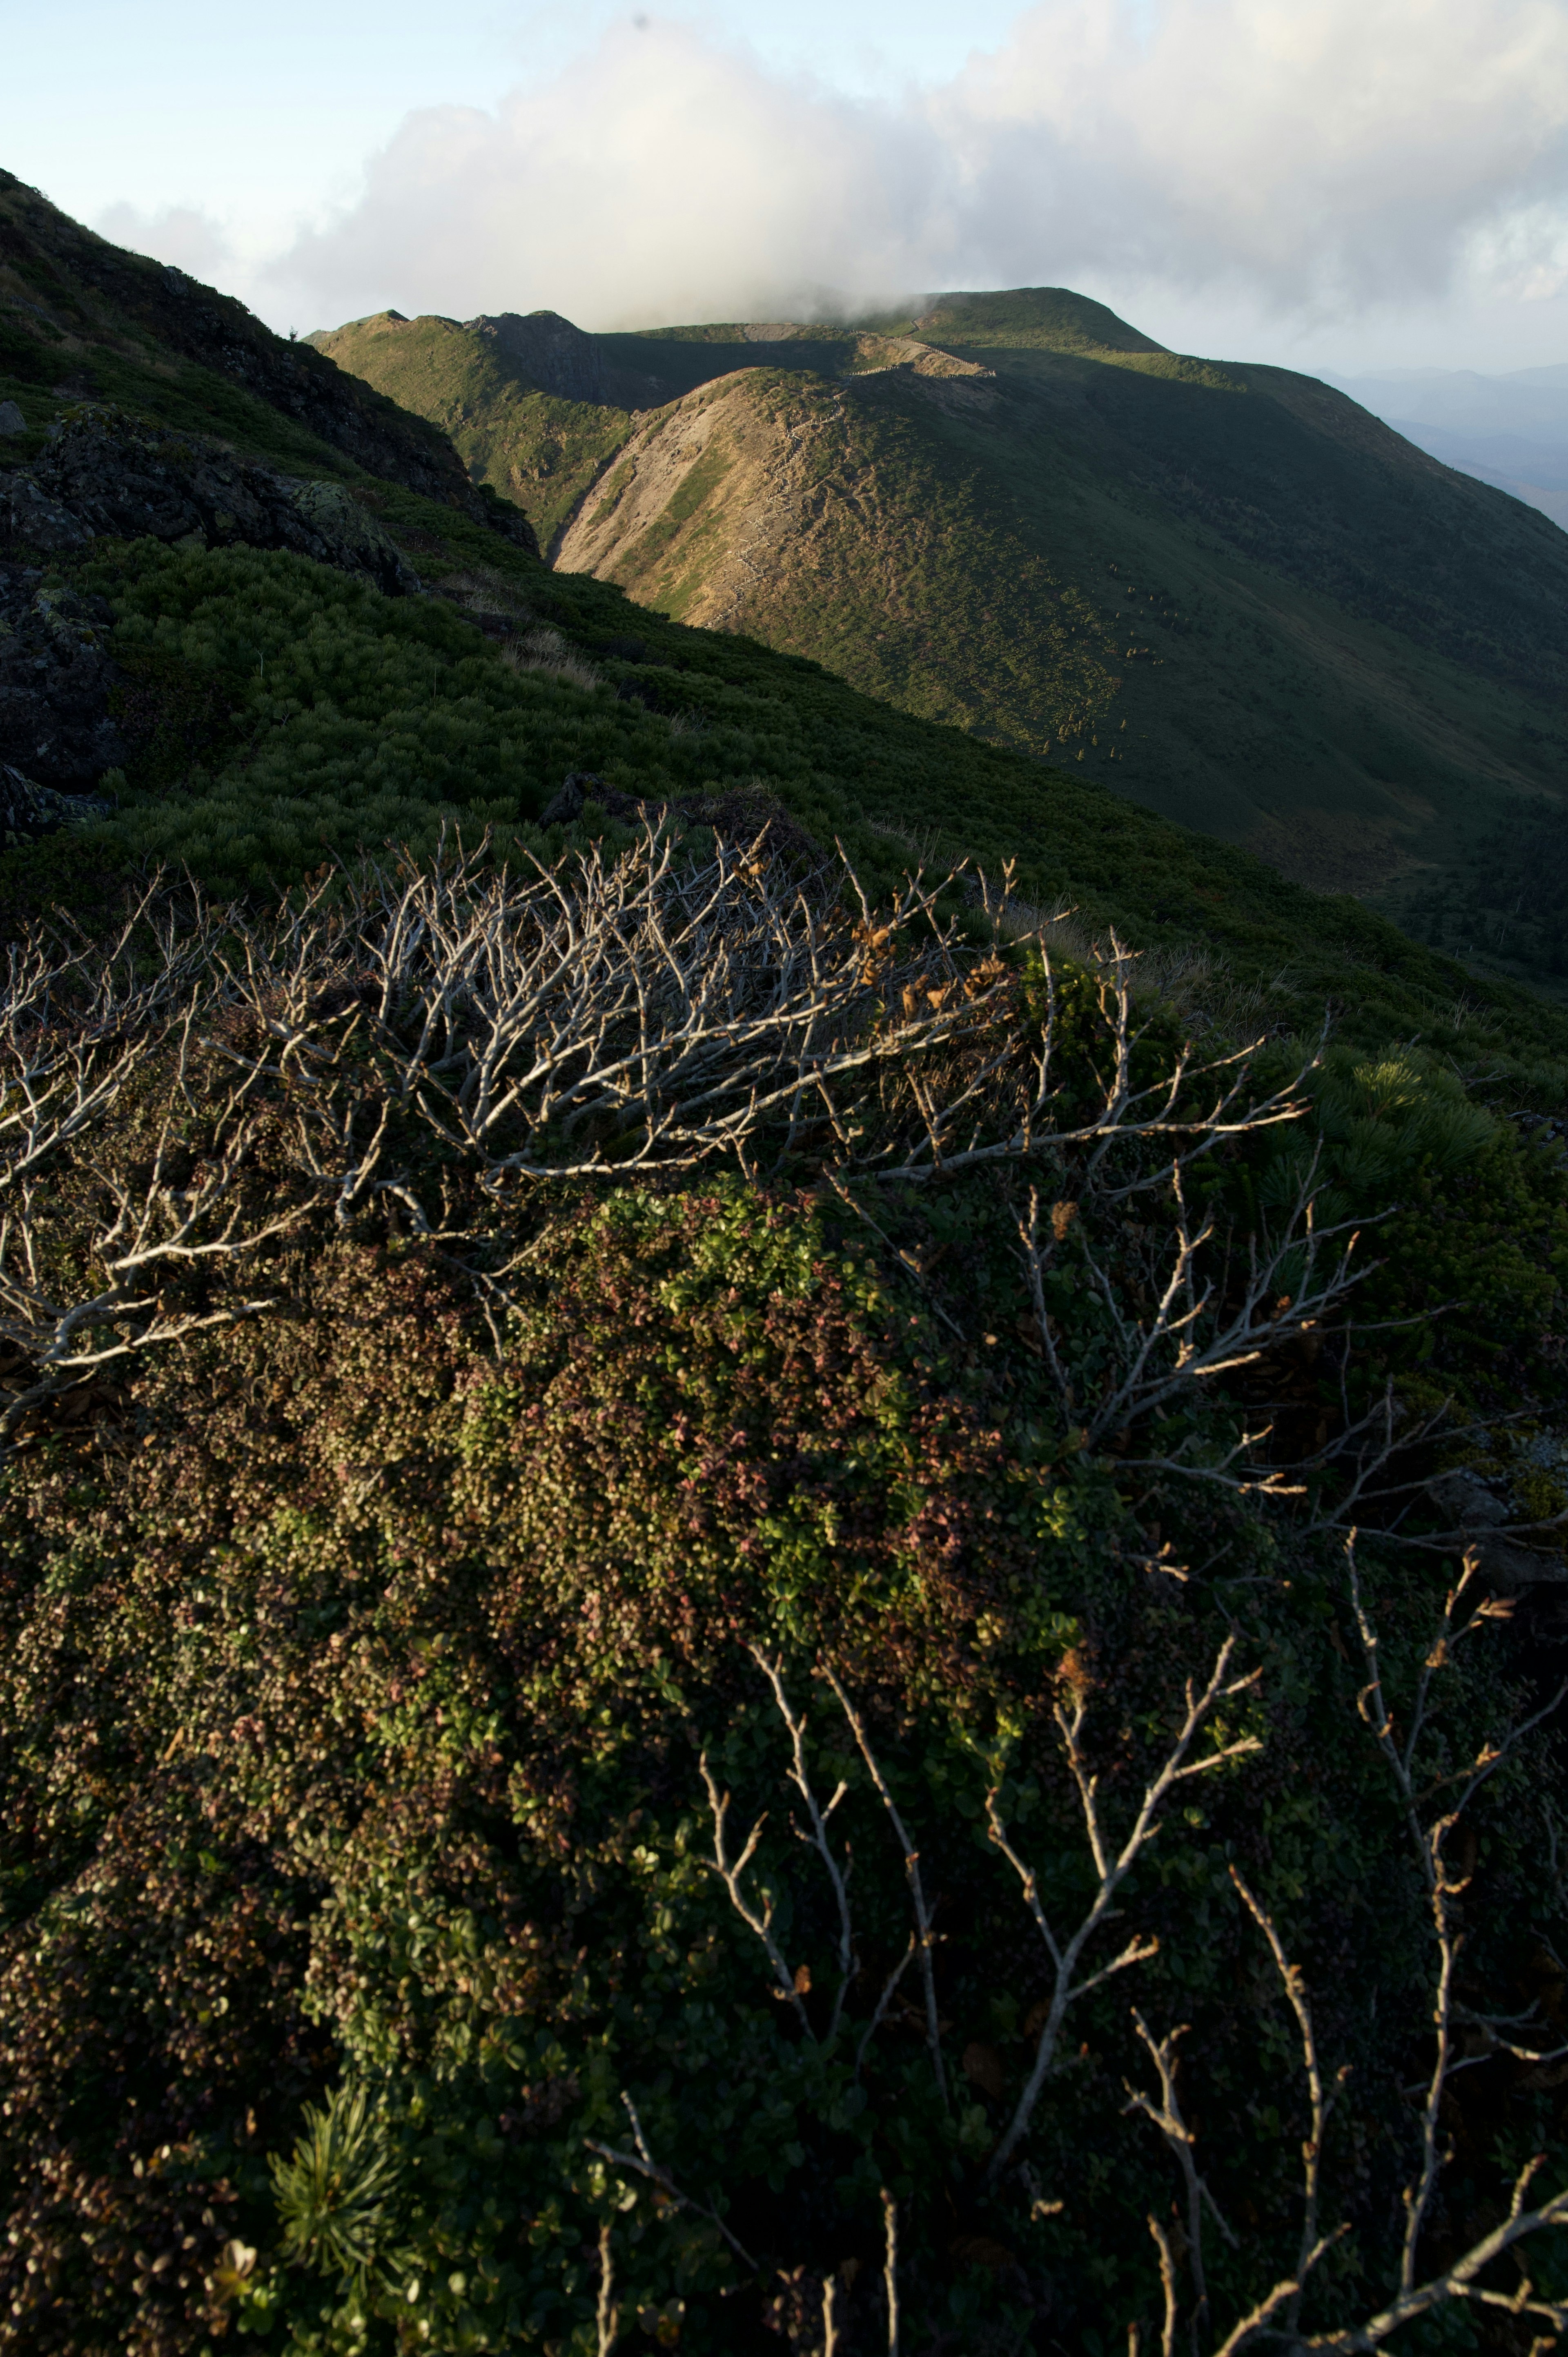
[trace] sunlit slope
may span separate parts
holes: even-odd
[[[860,688],[911,712],[1044,753],[1092,734],[1116,704],[1119,649],[1110,619],[1018,527],[1009,502],[934,429],[938,402],[986,400],[990,379],[919,379],[903,368],[850,384],[765,369],[736,372],[645,419],[561,542],[556,565],[615,582],[639,601],[696,626],[741,631],[820,660]]]
[[[306,339],[349,374],[366,380],[403,407],[439,426],[448,436],[475,481],[489,485],[525,511],[546,551],[586,490],[632,430],[632,415],[614,401],[573,399],[532,382],[503,344],[474,326],[431,315],[411,320],[388,311]]]
[[[1258,386],[1189,364],[960,346],[996,374],[931,382],[903,367],[845,382],[732,376],[646,421],[559,546],[555,563],[619,581],[639,601],[814,655],[877,696],[1077,764],[1174,817],[1249,845],[1309,882],[1365,891],[1411,864],[1457,855],[1477,810],[1561,777],[1566,539],[1514,506],[1455,479],[1331,395],[1342,417],[1315,418],[1294,379]]]
[[[1366,893],[1466,863],[1477,837],[1523,800],[1554,803],[1568,757],[1568,539],[1542,517],[1424,456],[1338,393],[1287,371],[1182,359],[1065,289],[936,297],[923,315],[843,328],[739,323],[592,339],[618,400],[567,405],[512,385],[502,404],[449,323],[403,322],[395,338],[347,329],[321,344],[420,414],[448,421],[476,471],[529,508],[561,567],[615,581],[642,604],[814,657],[874,695],[1072,766],[1163,813],[1254,849],[1302,881]],[[504,413],[514,422],[521,486],[479,445]]]
[[[803,370],[833,377],[905,364],[927,378],[978,373],[978,364],[958,361],[909,335],[809,327],[787,330],[734,325],[656,333],[588,337],[552,313],[504,314],[466,322],[431,314],[411,319],[391,309],[309,337],[307,344],[450,437],[473,479],[524,509],[548,553],[574,520],[585,493],[633,433],[639,413],[660,407],[740,367]]]

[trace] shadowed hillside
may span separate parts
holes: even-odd
[[[285,467],[390,479],[532,545],[508,512],[470,485],[446,436],[415,414],[328,369],[309,346],[277,338],[239,303],[172,267],[116,247],[73,221],[13,175],[0,171],[0,378],[29,423],[54,415],[63,400],[121,402],[172,428],[216,433]]]

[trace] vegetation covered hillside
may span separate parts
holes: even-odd
[[[1562,1755],[1568,1017],[1069,769],[873,698],[807,658],[681,620],[536,556],[499,502],[399,468],[430,434],[373,404],[381,468],[275,404],[296,349],[241,320],[249,378],[188,358],[70,280],[85,383],[12,374],[23,426],[0,444],[0,2350],[71,2357],[626,2352],[1007,2353],[1544,2346],[1568,2323]],[[582,391],[571,339],[535,326],[535,346]],[[747,385],[800,398],[767,359]]]
[[[277,338],[241,305],[170,267],[118,248],[71,221],[14,176],[0,171],[0,397],[13,401],[35,430],[58,413],[62,400],[117,402],[171,428],[213,435],[280,465],[353,480],[385,479],[484,522],[522,546],[535,544],[515,516],[470,485],[446,436],[396,404],[344,381],[308,347]]]
[[[873,331],[727,327],[595,339],[618,394],[567,411],[510,361],[505,395],[480,393],[473,334],[450,322],[372,320],[316,339],[343,365],[454,425],[477,471],[534,514],[563,570],[592,569],[648,605],[813,656],[881,698],[1077,766],[1123,794],[1252,849],[1303,881],[1393,896],[1440,873],[1463,896],[1473,846],[1491,825],[1554,810],[1563,774],[1563,633],[1568,542],[1542,518],[1420,453],[1337,392],[1283,371],[1165,354],[1101,307],[1054,289],[942,298],[919,320],[875,321]],[[1493,928],[1450,943],[1543,973],[1537,933]],[[640,357],[647,388],[634,404],[624,390]]]

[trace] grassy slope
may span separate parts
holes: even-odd
[[[428,316],[409,321],[381,314],[308,339],[344,370],[364,378],[407,410],[435,424],[450,437],[472,476],[523,508],[548,551],[590,485],[631,431],[631,416],[626,410],[564,400],[522,382],[501,348],[455,321]]]
[[[758,343],[735,325],[600,339],[614,368],[677,403],[673,431],[644,418],[628,456],[682,436],[723,389],[729,461],[690,487],[669,476],[662,503],[631,534],[585,531],[597,502],[585,500],[561,557],[620,581],[636,597],[827,661],[869,692],[1037,751],[1061,749],[1121,792],[1255,849],[1306,881],[1362,891],[1467,865],[1477,842],[1521,802],[1550,809],[1563,775],[1568,540],[1541,517],[1420,455],[1342,397],[1284,371],[1196,362],[1163,352],[1100,307],[1052,289],[943,300],[918,320],[877,323],[994,371],[994,383],[928,382],[906,365],[866,373],[866,339],[826,328]],[[597,438],[564,473],[626,484]],[[795,509],[759,529],[758,500],[780,476],[793,484]],[[364,348],[353,362],[380,382],[385,362]]]
[[[646,424],[621,465],[655,460],[662,504],[593,533],[587,506],[560,554],[697,621],[726,623],[830,662],[867,691],[1044,753],[1062,748],[1110,784],[1182,820],[1249,845],[1306,881],[1362,889],[1417,861],[1455,859],[1510,797],[1550,791],[1565,753],[1556,624],[1568,587],[1568,539],[1527,528],[1522,554],[1510,549],[1511,515],[1469,515],[1472,580],[1456,584],[1442,497],[1422,509],[1424,484],[1305,424],[1268,395],[1075,356],[994,353],[999,382],[931,382],[901,369],[846,385],[750,372],[725,387],[728,484],[712,459],[696,500],[663,458],[672,444],[699,448],[690,426],[718,388],[686,397],[670,420]],[[1297,542],[1251,495],[1267,470],[1280,506],[1313,515],[1315,533]],[[1184,515],[1168,480],[1187,462]],[[794,496],[758,511],[780,479]],[[1343,520],[1359,513],[1364,544]]]
[[[752,785],[772,794],[825,841],[839,837],[874,880],[891,879],[917,848],[936,863],[973,856],[993,871],[1015,857],[1021,891],[1038,903],[1075,906],[1085,926],[1112,923],[1165,962],[1199,952],[1195,994],[1241,1023],[1312,1029],[1329,1006],[1343,1036],[1369,1044],[1414,1035],[1463,1062],[1509,1068],[1535,1096],[1559,1094],[1568,1057],[1568,1019],[1510,986],[1477,983],[1350,899],[1316,897],[1247,855],[1120,802],[1095,785],[870,700],[819,669],[734,635],[702,632],[636,609],[614,586],[556,575],[413,495],[383,487],[378,511],[452,597],[553,626],[598,670],[594,686],[549,671],[520,673],[447,600],[392,601],[298,559],[243,552],[96,551],[83,570],[118,600],[117,650],[163,716],[112,823],[5,856],[9,899],[81,898],[103,873],[151,856],[186,859],[221,888],[266,890],[360,843],[432,845],[443,822],[495,827],[500,846],[561,847],[563,830],[541,831],[536,814],[565,773],[588,769],[625,792],[658,796]],[[615,692],[639,687],[660,708]]]
[[[454,318],[383,312],[307,338],[313,349],[448,436],[473,478],[522,508],[552,556],[584,499],[635,431],[635,411],[677,400],[720,375],[748,365],[774,371],[780,367],[851,374],[887,366],[918,350],[912,341],[826,328],[803,329],[787,339],[748,342],[740,326],[598,338],[606,361],[607,399],[601,404],[564,398],[528,381],[522,363],[504,344]]]
[[[151,718],[111,826],[5,855],[4,898],[12,909],[59,894],[83,907],[127,858],[188,856],[218,884],[261,889],[360,841],[432,840],[444,817],[482,822],[540,842],[532,818],[569,770],[590,769],[628,791],[659,795],[755,782],[885,877],[918,849],[931,859],[1017,860],[1021,890],[1040,904],[1074,904],[1089,923],[1114,922],[1151,952],[1214,960],[1252,1016],[1307,1028],[1332,1003],[1350,1034],[1369,1041],[1417,1032],[1461,1055],[1554,1065],[1568,1055],[1568,1025],[1519,991],[1478,983],[1346,899],[1321,900],[1249,856],[956,726],[937,726],[740,633],[697,630],[632,605],[616,585],[549,571],[464,513],[375,476],[232,380],[178,354],[101,304],[47,339],[12,327],[0,396],[18,397],[35,430],[6,452],[25,460],[62,399],[54,365],[163,423],[211,433],[300,472],[338,475],[399,538],[427,581],[456,600],[398,605],[296,560],[237,552],[181,556],[99,548],[84,568],[120,601],[117,643]],[[551,671],[515,673],[459,610],[467,602],[556,628],[598,668],[594,688]],[[946,603],[939,573],[929,625],[955,666],[972,616]],[[907,378],[868,376],[875,416],[898,445]],[[734,350],[730,338],[704,332],[639,342]],[[763,345],[757,388],[796,384]],[[918,419],[948,417],[926,394]],[[897,680],[878,673],[867,683],[896,694]],[[658,707],[615,694],[634,684]],[[1086,630],[1075,660],[1093,666]]]

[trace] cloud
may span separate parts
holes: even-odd
[[[950,285],[1143,282],[1225,292],[1261,308],[1333,317],[1466,284],[1527,296],[1556,291],[1568,253],[1568,0],[1045,0],[1019,15],[1005,43],[945,84],[887,102],[858,102],[672,19],[626,19],[553,81],[513,91],[492,110],[436,106],[411,114],[369,167],[359,200],[296,242],[257,285],[254,300],[326,323],[386,306],[449,313],[553,307],[592,327],[800,314],[835,294],[860,306]]]
[[[169,206],[149,211],[121,201],[99,214],[91,225],[113,243],[176,265],[205,283],[211,284],[228,272],[234,256],[227,233],[207,211],[191,206]]]

